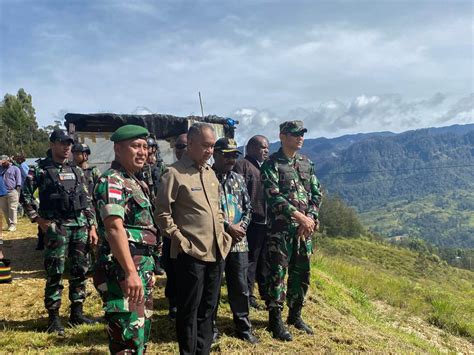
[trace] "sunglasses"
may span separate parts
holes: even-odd
[[[306,132],[301,131],[299,132],[290,132],[289,134],[293,137],[303,137],[305,133]]]
[[[187,146],[186,144],[178,144],[174,146],[176,147],[175,148],[179,150],[185,149]]]
[[[225,159],[237,159],[238,157],[238,153],[224,153],[222,154]]]

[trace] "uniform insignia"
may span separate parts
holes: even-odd
[[[64,181],[75,180],[75,174],[73,173],[63,173],[61,172],[58,174],[60,182],[61,181]]]
[[[122,198],[122,186],[113,183],[109,183],[108,188],[108,195],[110,199],[121,200]]]

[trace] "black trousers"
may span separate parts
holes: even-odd
[[[166,273],[167,277],[165,289],[165,295],[169,300],[170,306],[176,306],[176,293],[177,295],[176,286],[177,278],[176,280],[175,259],[170,259],[170,254],[171,240],[165,236],[163,239],[162,260],[162,265]]]
[[[251,332],[251,324],[249,318],[249,294],[247,282],[248,264],[248,252],[230,252],[225,260],[225,274],[228,293],[229,303],[233,314],[233,318],[237,333],[241,335]],[[215,318],[217,318],[217,306],[216,309],[216,314]]]
[[[267,295],[266,282],[269,276],[269,271],[267,258],[268,250],[268,246],[267,225],[251,223],[250,224],[247,230],[247,236],[249,251],[248,260],[249,258],[248,274],[247,281],[248,279],[249,298],[255,298],[254,293],[254,284],[257,282],[260,297],[265,300]]]
[[[212,319],[216,308],[223,270],[223,261],[220,255],[217,262],[205,262],[197,259],[184,253],[180,253],[176,259],[177,295],[177,310],[176,327],[180,353],[183,354],[209,354],[213,336],[212,327]]]

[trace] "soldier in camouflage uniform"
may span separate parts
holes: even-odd
[[[47,277],[45,292],[45,306],[49,313],[48,332],[55,332],[63,336],[64,330],[59,317],[59,312],[63,287],[62,276],[64,269],[66,255],[70,259],[69,298],[71,302],[71,312],[69,323],[73,325],[94,323],[89,319],[84,317],[82,309],[86,294],[86,276],[89,266],[87,255],[89,245],[97,245],[97,236],[95,226],[95,218],[90,197],[82,170],[69,164],[67,159],[73,142],[72,138],[58,130],[52,133],[50,137],[51,156],[41,160],[38,165],[30,170],[24,185],[22,198],[24,209],[31,221],[36,222],[45,234],[45,244],[44,261]],[[38,210],[34,195],[35,189],[38,189],[40,202]]]
[[[297,153],[303,144],[305,129],[302,121],[290,121],[280,124],[280,133],[281,147],[279,151],[271,155],[268,160],[263,163],[261,169],[269,215],[269,231],[268,258],[270,270],[268,285],[269,328],[272,332],[274,338],[290,342],[293,338],[281,321],[281,313],[285,299],[289,307],[288,323],[309,334],[313,334],[312,329],[301,319],[301,311],[310,281],[310,256],[312,252],[312,233],[319,227],[318,216],[322,196],[319,182],[316,177],[313,164],[308,158]],[[285,277],[288,271],[288,287],[286,287]]]
[[[147,157],[147,144],[146,139],[148,132],[143,126],[125,125],[116,130],[111,139],[114,143],[115,158],[110,168],[101,177],[95,189],[96,210],[99,216],[98,225],[101,247],[100,245],[94,279],[94,283],[104,302],[105,317],[108,323],[107,329],[110,353],[144,353],[150,333],[153,304],[152,291],[154,283],[154,255],[157,242],[157,231],[154,225],[151,204],[136,174],[142,169]]]
[[[91,153],[91,151],[88,145],[79,143],[73,144],[72,150],[74,163],[83,170],[85,177],[86,177],[88,190],[91,195],[93,194],[95,185],[98,181],[101,175],[100,170],[95,166],[89,166],[88,160]]]
[[[148,152],[147,160],[141,171],[137,174],[137,178],[142,182],[149,199],[152,203],[152,208],[154,208],[153,203],[156,197],[156,194],[161,176],[165,172],[166,166],[160,156],[160,154],[156,140],[151,136],[147,138]],[[163,275],[165,272],[161,265],[161,256],[157,255],[155,257],[155,274],[159,275]],[[160,235],[157,242],[161,250],[162,247],[162,239]]]
[[[91,198],[93,198],[94,189],[100,177],[101,173],[99,169],[95,166],[90,166],[88,162],[91,152],[90,147],[86,144],[81,143],[77,143],[72,146],[73,161],[76,165],[83,170],[85,178],[86,178],[87,186]],[[95,255],[96,251],[94,247],[90,252],[88,256],[90,265],[88,276],[93,275],[96,258]]]

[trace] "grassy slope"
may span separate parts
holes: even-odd
[[[390,236],[404,234],[424,239],[436,245],[473,247],[474,240],[472,236],[474,229],[474,216],[472,212],[474,204],[474,192],[458,190],[454,191],[440,191],[440,194],[433,194],[411,201],[404,200],[388,202],[383,206],[371,211],[358,214],[364,224],[374,231],[383,235]],[[465,236],[460,237],[461,233]]]
[[[425,273],[423,278],[419,277],[416,254],[360,240],[321,240],[319,252],[315,255],[310,294],[304,312],[304,317],[315,329],[317,335],[312,337],[300,333],[292,327],[296,340],[290,343],[283,343],[273,340],[265,329],[267,316],[265,311],[251,312],[251,318],[261,343],[253,347],[233,337],[231,316],[224,287],[218,321],[218,325],[223,335],[214,350],[223,352],[246,351],[270,352],[361,351],[429,352],[450,351],[473,352],[474,348],[467,338],[472,335],[472,324],[468,323],[474,313],[472,284],[474,280],[473,273],[447,268],[440,269],[429,261],[423,268]],[[104,325],[84,326],[74,329],[67,329],[64,339],[40,331],[45,328],[47,321],[42,299],[44,283],[40,252],[34,251],[34,226],[23,221],[16,233],[5,233],[5,254],[13,259],[15,281],[10,285],[0,285],[0,325],[2,332],[0,339],[0,350],[10,352],[44,351],[53,353],[74,352],[103,352],[107,350]],[[151,352],[177,352],[173,323],[166,318],[166,302],[163,298],[163,279],[159,279],[155,295],[156,312],[153,318],[153,331],[149,348]],[[90,287],[91,294],[86,303],[86,313],[97,317],[101,315],[100,301],[95,291]],[[68,303],[66,299],[60,312],[66,317]],[[461,329],[466,329],[465,337],[455,336]],[[445,299],[461,303],[453,309],[453,304]],[[444,326],[442,330],[428,322]],[[442,321],[435,321],[437,314]],[[455,326],[450,325],[455,317]]]

